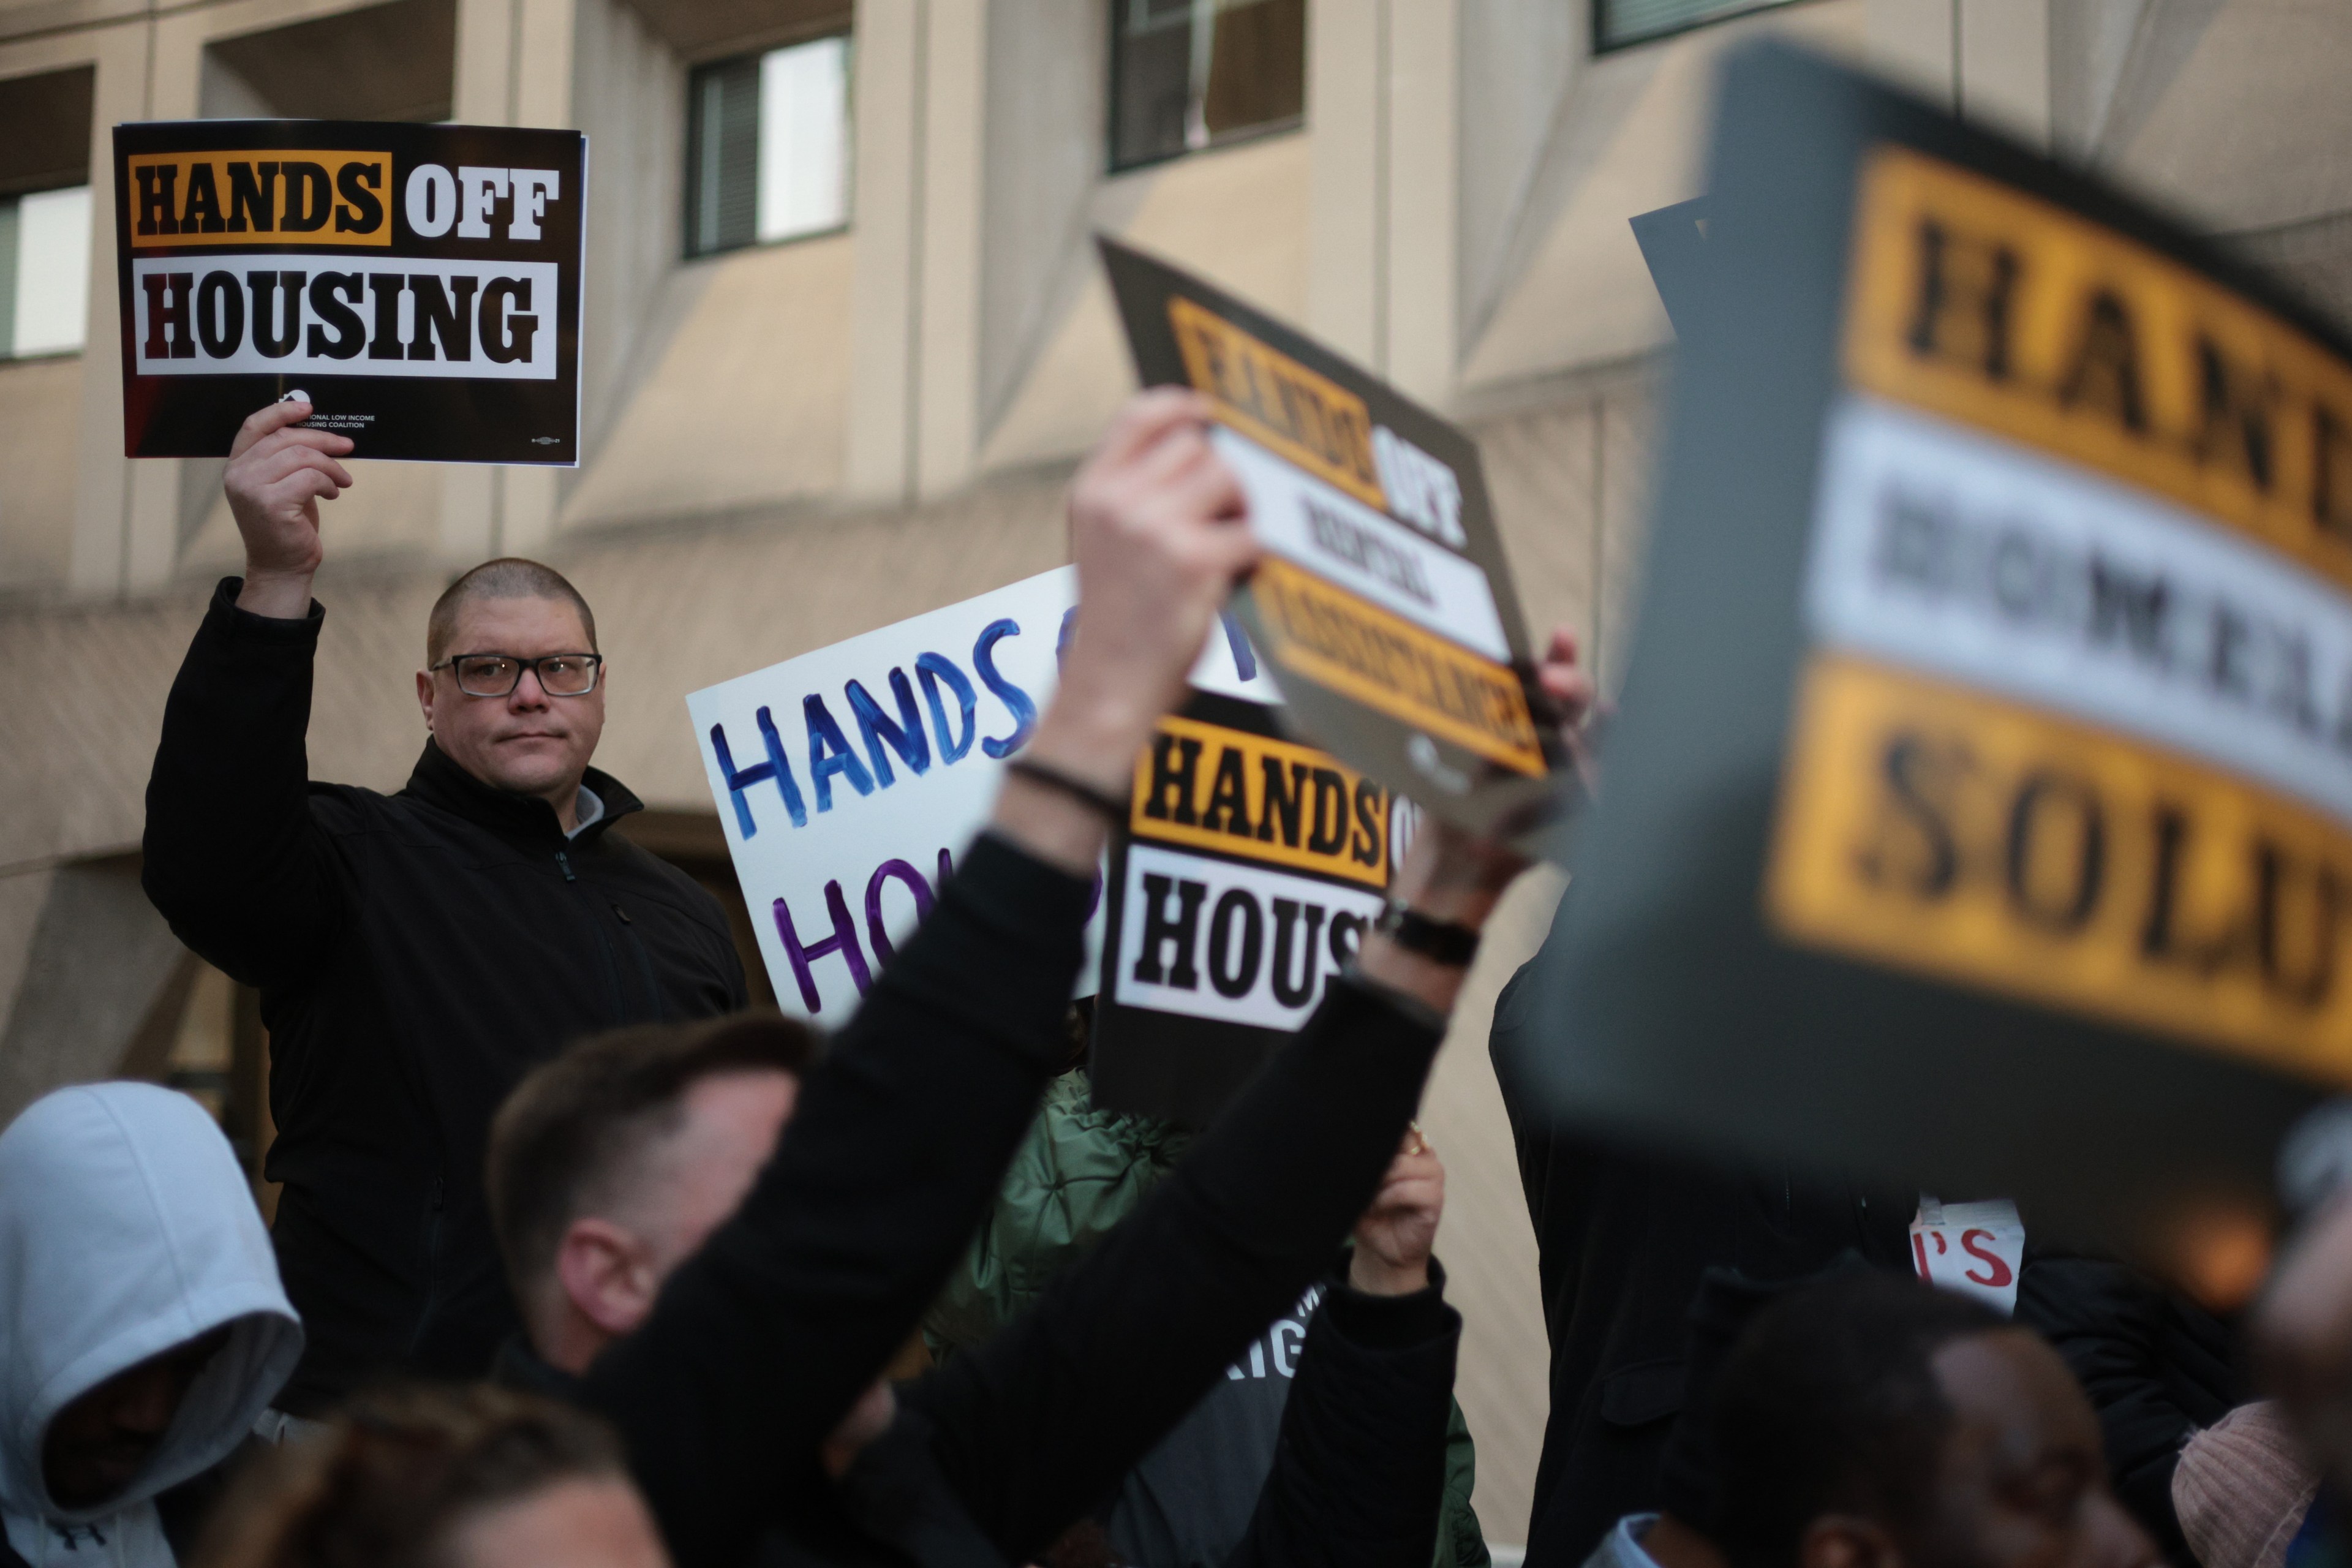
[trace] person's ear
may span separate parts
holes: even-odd
[[[429,732],[432,731],[436,692],[434,678],[431,672],[420,669],[415,675],[417,699]]]
[[[631,1232],[601,1217],[588,1216],[573,1220],[560,1242],[555,1260],[558,1280],[573,1308],[606,1335],[617,1337],[634,1331],[650,1312],[661,1283],[649,1247]]]
[[[1828,1513],[1818,1517],[1807,1525],[1800,1539],[1797,1555],[1798,1568],[1903,1568],[1903,1553],[1892,1535],[1874,1521],[1854,1514]]]

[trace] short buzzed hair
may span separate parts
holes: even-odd
[[[1861,1513],[1899,1531],[1919,1526],[1929,1515],[1941,1454],[1955,1417],[1931,1362],[1937,1351],[1953,1341],[2013,1327],[1984,1302],[1895,1273],[1873,1269],[1848,1274],[1793,1292],[1759,1312],[1727,1362],[1712,1395],[1717,1500],[1708,1532],[1735,1568],[1794,1568],[1807,1526],[1826,1512]]]
[[[681,1123],[687,1091],[708,1078],[730,1072],[772,1070],[800,1077],[820,1053],[819,1037],[805,1026],[768,1012],[691,1023],[640,1026],[586,1038],[526,1076],[500,1107],[489,1132],[486,1182],[491,1222],[515,1294],[527,1306],[537,1286],[551,1272],[562,1238],[573,1221],[625,1191],[638,1156]]]
[[[449,652],[459,610],[466,603],[484,599],[537,598],[569,602],[580,616],[590,647],[581,651],[598,652],[594,617],[584,597],[562,574],[543,563],[522,558],[498,558],[475,566],[450,584],[435,603],[428,617],[427,666],[437,665]]]

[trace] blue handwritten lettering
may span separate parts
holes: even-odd
[[[767,761],[739,770],[735,767],[722,726],[714,723],[709,734],[730,797],[742,837],[747,840],[755,836],[758,828],[746,799],[746,790],[761,782],[774,781],[794,826],[805,826],[807,817],[805,807],[769,708],[762,706],[756,711],[755,721],[763,742]]]
[[[818,814],[828,812],[833,806],[831,783],[834,773],[843,773],[861,796],[873,793],[874,782],[825,706],[822,694],[811,694],[803,698],[803,714],[808,738],[809,763]]]
[[[1008,757],[1023,745],[1034,729],[1036,708],[1028,693],[1004,678],[996,668],[992,656],[994,646],[1005,637],[1020,635],[1019,624],[1009,618],[1001,618],[984,628],[974,645],[973,658],[983,683],[1005,704],[1016,725],[1012,734],[1002,738],[984,738],[982,743],[984,753],[994,760]]]
[[[1257,666],[1254,649],[1238,620],[1229,612],[1221,612],[1220,616],[1239,678],[1244,681],[1255,679]]]
[[[878,961],[887,963],[895,953],[887,931],[882,908],[882,894],[885,883],[894,879],[902,882],[913,895],[919,922],[929,916],[933,904],[932,891],[919,872],[904,859],[891,858],[879,865],[866,884],[865,901],[868,934]]]
[[[887,788],[896,780],[884,743],[895,752],[915,775],[924,774],[930,765],[930,754],[911,685],[902,668],[893,668],[889,673],[889,683],[900,712],[900,722],[893,723],[861,683],[852,679],[846,685],[846,697],[854,711],[878,784]]]
[[[798,936],[785,899],[773,900],[772,915],[803,1004],[812,1016],[822,1012],[822,1000],[811,969],[814,960],[837,953],[843,958],[861,996],[870,988],[871,977],[840,882],[828,880],[824,890],[834,935],[804,946]]]
[[[976,692],[969,680],[953,662],[935,652],[924,651],[916,659],[919,676],[937,734],[939,757],[943,765],[954,763],[969,752],[976,734]],[[950,726],[938,687],[943,681],[955,695],[960,707],[961,738],[950,742]]]

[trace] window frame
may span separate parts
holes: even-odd
[[[757,249],[773,248],[838,237],[854,229],[856,216],[856,145],[855,128],[856,32],[854,24],[829,24],[809,33],[692,60],[687,68],[684,103],[687,125],[681,146],[682,163],[678,265],[691,266]],[[699,174],[696,153],[699,145],[698,86],[709,73],[751,62],[755,67],[772,54],[836,39],[843,41],[843,216],[838,224],[766,240],[757,236],[757,174],[754,168],[754,237],[741,243],[698,251],[693,248],[698,216]]]
[[[86,179],[78,184],[15,190],[0,195],[0,200],[13,210],[6,229],[6,243],[15,248],[4,275],[11,297],[0,317],[6,330],[0,337],[0,367],[57,361],[85,356],[89,347],[89,309],[96,290],[89,288],[89,268],[98,241],[99,194],[96,181]],[[83,236],[82,267],[85,290],[80,339],[73,344],[23,352],[16,347],[18,329],[15,295],[23,274],[23,202],[28,198],[77,191],[85,193],[88,213]]]
[[[1105,10],[1109,14],[1105,37],[1107,56],[1103,131],[1105,177],[1117,177],[1167,164],[1181,159],[1220,151],[1303,130],[1307,124],[1304,78],[1307,63],[1302,62],[1301,110],[1294,116],[1253,125],[1215,137],[1200,148],[1185,147],[1122,163],[1118,158],[1118,142],[1121,68],[1120,33],[1118,12],[1132,0],[1107,0]],[[1310,5],[1307,20],[1311,37],[1312,17]]]
[[[1605,14],[1612,0],[1591,0],[1588,10],[1590,51],[1593,58],[1644,47],[1768,11],[1784,9],[1801,4],[1803,0],[1748,0],[1721,13],[1685,22],[1633,38],[1614,42],[1606,40]]]

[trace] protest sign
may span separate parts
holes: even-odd
[[[290,393],[305,393],[316,410],[311,425],[351,437],[359,457],[572,466],[578,461],[578,337],[586,143],[577,132],[473,126],[307,121],[210,121],[121,124],[112,133],[126,456],[223,457],[249,413]]]
[[[1529,644],[1493,519],[1475,444],[1465,435],[1326,349],[1189,275],[1106,239],[1098,242],[1142,382],[1193,386],[1216,408],[1215,444],[1242,483],[1266,559],[1236,598],[1237,610],[1282,693],[1284,722],[1297,733],[1458,825],[1530,844],[1548,842],[1562,814],[1561,744],[1532,674]]]
[[[1687,338],[1696,328],[1706,281],[1706,197],[1697,197],[1634,216],[1629,222],[1677,338]]]
[[[1196,687],[1185,708],[1165,719],[1136,766],[1127,833],[1114,848],[1108,880],[1108,909],[1090,1068],[1095,1104],[1202,1126],[1303,1023],[1381,909],[1391,868],[1392,816],[1401,804],[1376,781],[1283,735],[1271,705]]]
[[[2352,354],[2317,318],[2184,232],[2083,177],[1833,66],[1769,45],[1739,54],[1726,72],[1708,201],[1706,330],[1683,342],[1659,511],[1603,801],[1584,826],[1542,981],[1545,1070],[1564,1110],[1695,1143],[1907,1175],[1932,1190],[2009,1193],[2043,1225],[2093,1227],[2217,1298],[2259,1277],[2272,1157],[2284,1128],[2321,1093],[2352,1085],[2352,1002],[2345,962],[2352,851]]]
[[[1066,566],[689,694],[688,703],[720,822],[781,1008],[835,1027],[854,1011],[873,978],[920,921],[992,808],[1006,761],[1025,744],[1055,689],[1076,602],[1076,571]],[[1196,689],[1262,700],[1270,692],[1236,626],[1212,635],[1191,678]],[[1092,994],[1101,920],[1097,905],[1077,994]]]
[[[1977,1297],[2008,1316],[2014,1312],[2027,1236],[2016,1205],[2006,1199],[1949,1205],[1925,1198],[1909,1228],[1915,1268],[1921,1280]]]
[[[925,912],[992,807],[1005,760],[1024,745],[1057,681],[1057,650],[1076,599],[1076,570],[1063,567],[693,693],[687,700],[722,826],[781,1008],[835,1026],[854,1012],[873,977]]]

